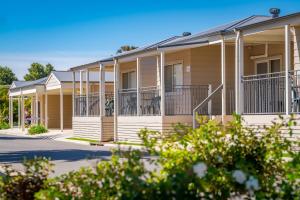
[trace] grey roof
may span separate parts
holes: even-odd
[[[16,84],[14,85],[17,86],[10,89],[15,89],[20,88],[29,87],[37,85],[42,85],[46,83],[47,77],[42,78],[37,80],[31,81],[14,81],[13,84]]]
[[[272,17],[268,16],[256,15],[254,15],[243,19],[231,22],[230,23],[219,26],[213,28],[193,35],[180,38],[177,39],[161,45],[160,44],[159,48],[173,46],[181,45],[185,45],[197,43],[201,43],[208,42],[206,39],[207,37],[224,33],[232,32],[236,29],[240,27],[249,25],[272,19]]]

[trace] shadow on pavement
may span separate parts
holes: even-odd
[[[68,162],[72,162],[87,159],[105,159],[104,157],[112,156],[110,151],[100,150],[102,151],[90,150],[68,149],[63,149],[61,150],[38,150],[40,151],[35,150],[7,152],[3,153],[0,152],[0,162],[5,163],[20,163],[25,159],[23,158],[30,159],[31,159],[35,157],[43,157],[50,158],[52,162],[53,161],[59,161],[59,160]]]

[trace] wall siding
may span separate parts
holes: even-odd
[[[73,117],[73,129],[74,137],[84,138],[96,140],[100,140],[101,136],[101,118],[99,117]]]

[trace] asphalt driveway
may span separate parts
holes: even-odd
[[[0,165],[6,164],[10,164],[17,169],[22,170],[22,166],[21,164],[24,158],[30,159],[36,156],[42,156],[48,158],[50,158],[55,165],[54,171],[56,172],[52,175],[59,175],[73,170],[77,170],[81,167],[88,166],[94,167],[97,162],[103,159],[110,159],[111,154],[110,152],[110,148],[108,147],[91,146],[66,142],[37,138],[32,138],[20,136],[16,136],[4,134],[0,134]]]

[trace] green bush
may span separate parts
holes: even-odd
[[[42,200],[49,199],[300,199],[300,153],[294,150],[300,148],[299,142],[293,142],[284,137],[283,130],[292,137],[292,127],[295,123],[293,119],[283,120],[279,123],[275,123],[270,127],[264,127],[260,134],[255,130],[242,126],[242,119],[236,115],[233,121],[224,126],[214,121],[208,121],[204,119],[199,120],[200,127],[196,129],[180,125],[176,126],[173,134],[167,134],[146,130],[139,132],[147,153],[152,157],[145,156],[145,151],[134,150],[124,151],[119,150],[114,151],[111,159],[101,161],[95,169],[85,168],[54,178],[43,179],[43,186],[39,186],[39,191],[35,190],[34,198]],[[154,166],[152,170],[145,167],[146,162]],[[0,182],[0,189],[6,184]]]
[[[0,122],[0,130],[5,129],[9,129],[10,127],[8,123],[6,122]]]
[[[32,135],[37,134],[45,133],[49,131],[42,125],[33,125],[28,129],[28,133]]]

